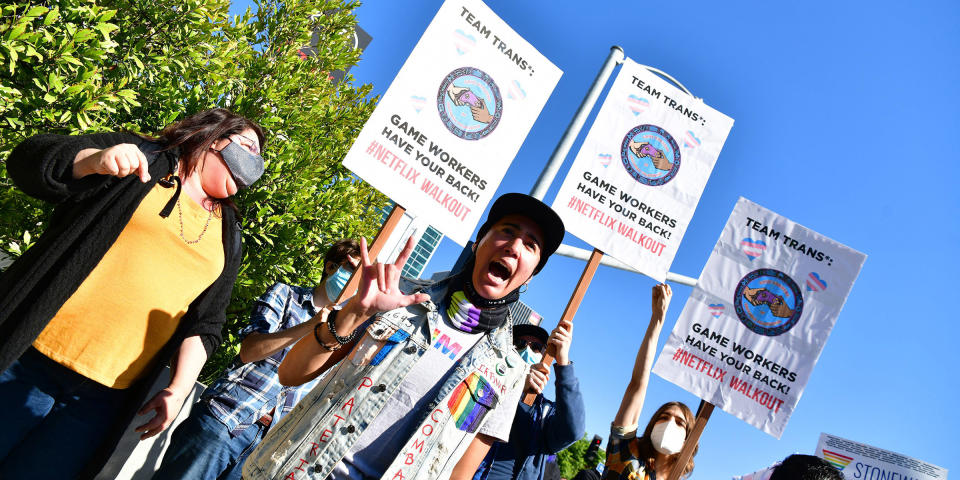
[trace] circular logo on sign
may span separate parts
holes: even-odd
[[[502,114],[503,104],[499,88],[490,76],[477,68],[469,67],[462,67],[453,71],[444,78],[437,95],[437,105],[441,120],[448,130],[456,136],[466,140],[478,140],[490,134],[497,126]]]
[[[681,154],[677,143],[671,135],[663,129],[654,125],[645,124],[632,128],[623,139],[621,147],[621,155],[623,166],[636,181],[651,186],[659,186],[665,184],[674,178],[680,167]]]
[[[797,323],[802,313],[803,300],[799,286],[786,274],[774,269],[758,269],[749,273],[738,282],[733,301],[738,318],[745,326],[755,333],[767,336],[777,336],[787,332]]]

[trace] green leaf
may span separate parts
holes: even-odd
[[[47,14],[44,20],[43,25],[48,26],[58,19],[60,15],[59,8],[60,7],[56,6],[50,10]]]
[[[8,32],[6,36],[6,40],[10,41],[15,40],[21,36],[22,36],[26,29],[28,23],[22,22],[17,24]]]
[[[48,11],[48,8],[43,6],[35,6],[30,8],[24,16],[28,18],[33,18],[38,17]]]

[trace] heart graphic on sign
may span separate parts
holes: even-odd
[[[715,318],[719,318],[723,313],[725,308],[723,304],[709,304],[708,307],[711,315]]]
[[[471,35],[466,33],[459,29],[454,32],[454,45],[458,54],[463,55],[469,52],[476,45],[476,39]]]
[[[426,98],[414,95],[410,97],[414,108],[418,114],[423,108],[424,108],[427,102]]]
[[[827,283],[815,272],[811,272],[808,276],[806,283],[807,287],[807,291],[821,291],[827,289]]]
[[[635,116],[646,111],[649,106],[649,101],[644,98],[631,94],[627,100],[628,106]]]
[[[766,243],[762,240],[754,240],[748,237],[741,240],[741,248],[744,254],[752,261],[762,255],[766,249]]]
[[[700,145],[701,143],[700,139],[695,135],[693,131],[688,130],[684,138],[684,147],[688,148],[692,148]]]
[[[606,167],[611,163],[613,156],[610,154],[600,153],[602,154],[598,154],[598,158],[603,166]]]
[[[517,80],[513,80],[508,86],[508,98],[516,100],[521,100],[527,97],[525,91]]]

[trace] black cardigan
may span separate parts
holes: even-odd
[[[12,151],[7,161],[8,175],[22,191],[34,197],[57,204],[45,230],[35,244],[0,275],[0,371],[6,370],[32,343],[63,304],[81,284],[117,238],[143,199],[158,180],[172,171],[178,160],[177,151],[157,152],[163,146],[128,133],[107,133],[81,136],[39,135],[25,140]],[[183,338],[199,335],[209,357],[221,340],[221,330],[241,259],[239,223],[232,208],[223,208],[224,269],[216,281],[191,303],[174,336],[161,350],[147,376],[132,387],[131,401],[125,411],[119,413],[111,436],[88,466],[83,477],[94,477],[109,457],[126,428],[143,402],[153,381],[177,351]],[[73,160],[79,151],[86,148],[101,149],[121,143],[136,144],[148,159],[151,180],[144,185],[134,173],[122,179],[103,175],[90,175],[78,180],[72,178]],[[112,319],[104,319],[104,325],[107,329]]]

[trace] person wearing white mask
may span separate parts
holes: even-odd
[[[678,402],[669,402],[659,407],[648,422],[642,434],[638,436],[638,421],[643,405],[659,337],[672,294],[670,287],[664,283],[653,287],[651,319],[638,352],[630,381],[623,396],[620,407],[612,424],[608,443],[603,480],[647,480],[666,477],[679,459],[679,454],[694,424],[694,415],[685,404]],[[694,469],[694,461],[692,457],[684,468],[681,478],[689,476]],[[694,456],[699,447],[694,446]]]
[[[324,257],[324,268],[320,283],[313,288],[276,283],[255,302],[248,326],[239,333],[242,340],[240,352],[229,369],[208,387],[185,421],[179,425],[172,435],[171,444],[154,479],[209,479],[240,480],[243,460],[259,444],[268,428],[292,409],[299,400],[314,387],[316,380],[296,387],[284,387],[279,382],[278,367],[295,342],[305,335],[310,334],[323,317],[317,313],[333,304],[349,280],[360,261],[360,244],[354,239],[342,239],[331,245]]]

